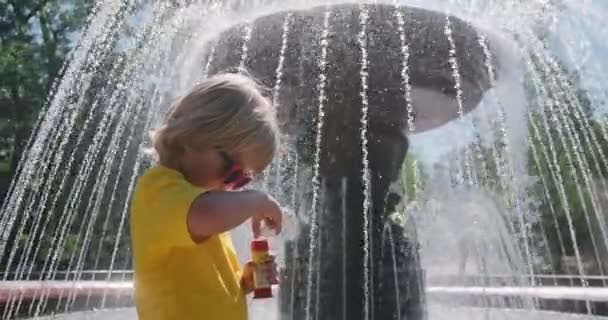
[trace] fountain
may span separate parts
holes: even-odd
[[[408,145],[406,133],[416,133],[436,127],[473,109],[490,86],[483,48],[478,44],[479,36],[471,26],[454,17],[421,9],[391,5],[365,5],[349,4],[275,13],[229,29],[210,41],[208,59],[209,75],[236,67],[243,67],[273,90],[288,144],[294,146],[300,167],[312,168],[312,172],[299,181],[313,181],[309,196],[302,199],[311,209],[306,232],[287,252],[291,257],[284,283],[281,311],[294,319],[325,319],[331,315],[339,319],[395,318],[424,319],[424,283],[416,240],[413,234],[390,218],[401,201],[401,192],[389,189],[398,180]],[[385,232],[391,233],[390,246],[380,239]],[[280,193],[288,182],[269,187]],[[466,52],[454,50],[456,46],[471,49]]]
[[[390,3],[334,3],[330,1],[167,1],[147,2],[110,0],[99,4],[39,123],[0,214],[3,319],[57,313],[76,318],[134,319],[133,309],[113,309],[129,305],[131,264],[128,229],[128,200],[138,175],[151,163],[141,148],[147,144],[147,132],[158,122],[171,100],[198,80],[223,71],[248,72],[268,87],[286,135],[284,148],[258,183],[297,216],[303,226],[295,240],[277,241],[285,268],[278,300],[268,305],[251,304],[253,319],[359,319],[528,318],[575,319],[579,316],[536,310],[557,297],[578,301],[578,309],[592,315],[606,299],[603,258],[608,254],[608,237],[604,211],[606,183],[591,174],[608,167],[601,144],[608,141],[606,130],[593,130],[576,89],[539,34],[558,35],[557,42],[579,39],[587,48],[598,42],[584,35],[553,31],[560,11],[578,8],[568,1],[557,3],[508,1],[499,5],[491,1],[397,1]],[[554,245],[572,257],[581,288],[545,288],[538,274],[546,263],[557,285],[552,254],[541,253]],[[545,231],[537,199],[560,199],[560,208],[551,208],[556,228]],[[589,9],[567,22],[578,27],[601,25],[603,15]],[[583,209],[570,208],[569,180],[564,179],[563,166],[569,166]],[[601,285],[591,289],[586,256],[594,256]],[[605,88],[597,82],[590,86],[591,98],[605,98]],[[588,48],[586,60],[596,69],[605,67]],[[589,230],[591,247],[577,243],[577,234]],[[247,243],[248,233],[235,232],[237,250]],[[576,52],[566,50],[567,58],[583,65]],[[85,314],[69,312],[94,308],[111,310]],[[536,181],[528,169],[528,162],[535,163]],[[506,275],[507,290],[495,285]],[[576,224],[576,214],[583,214],[586,224]],[[441,164],[428,172],[427,162]],[[528,194],[534,186],[544,193]],[[564,235],[558,219],[568,226]],[[597,28],[596,34],[606,35],[606,29]],[[560,241],[550,242],[552,231]],[[523,78],[532,90],[524,91]]]

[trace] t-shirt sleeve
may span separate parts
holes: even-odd
[[[149,200],[151,205],[150,222],[146,224],[152,227],[148,236],[154,238],[153,242],[164,245],[173,246],[185,246],[196,245],[191,238],[188,228],[187,218],[191,206],[195,199],[206,191],[196,188],[184,181],[170,181],[172,182],[161,184]]]

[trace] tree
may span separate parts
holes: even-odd
[[[538,209],[540,221],[536,228],[538,232],[544,229],[555,269],[559,269],[560,256],[574,256],[575,243],[583,258],[600,261],[604,250],[602,241],[592,238],[598,231],[592,227],[598,223],[596,218],[601,208],[597,208],[597,188],[603,188],[597,182],[602,181],[608,173],[608,167],[604,156],[608,154],[608,141],[601,123],[594,120],[593,116],[594,110],[587,93],[580,84],[580,77],[576,72],[572,72],[550,59],[534,59],[527,89],[532,112],[529,123],[531,138],[529,157],[529,171],[531,176],[537,177],[537,182],[532,186],[530,192],[539,200]]]
[[[74,43],[92,5],[91,1],[81,0],[0,0],[0,203],[3,198],[9,182],[14,174],[32,129],[49,93],[55,79],[61,76],[60,71],[64,61]]]

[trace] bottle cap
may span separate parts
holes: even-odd
[[[267,240],[265,239],[255,239],[251,241],[251,250],[254,251],[269,251],[269,244]]]

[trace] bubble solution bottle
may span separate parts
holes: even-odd
[[[273,297],[272,290],[272,285],[278,283],[277,279],[270,279],[264,269],[264,263],[267,262],[270,256],[269,249],[269,242],[264,238],[258,238],[251,241],[251,253],[252,261],[255,265],[254,272],[254,299],[261,299]]]

